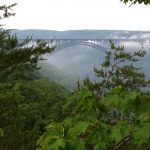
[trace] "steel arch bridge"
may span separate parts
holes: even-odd
[[[37,43],[37,41],[41,41],[49,43],[48,44],[48,46],[53,47],[55,47],[54,53],[61,50],[66,48],[69,47],[76,45],[84,45],[94,48],[98,50],[103,50],[105,51],[110,42],[109,43],[109,39],[31,39],[31,43],[33,42]],[[124,41],[124,42],[132,40],[133,39],[113,39],[111,40],[115,43],[121,42],[119,41]],[[143,42],[143,40],[135,40],[133,41],[137,41],[142,44]],[[20,41],[24,40],[25,39],[20,39]]]
[[[55,47],[55,52],[58,51],[59,51],[65,48],[77,45],[84,45],[100,50],[102,49],[101,44],[101,39],[32,39],[31,41],[37,42],[38,40],[41,41],[47,42],[50,47]]]
[[[103,48],[101,46],[101,40],[99,39],[55,39],[54,41],[53,39],[52,46],[56,47],[55,48],[57,52],[58,51],[62,49],[76,45],[84,45],[89,46],[93,48],[101,50],[99,49]]]

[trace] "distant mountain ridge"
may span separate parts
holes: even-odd
[[[11,30],[11,32],[12,34],[17,36],[19,40],[20,39],[24,39],[27,37],[33,36],[31,37],[34,39],[55,39],[53,38],[60,39],[143,39],[150,38],[150,31],[137,31],[119,30],[69,30],[63,31],[47,30],[43,30],[30,29],[26,30]]]

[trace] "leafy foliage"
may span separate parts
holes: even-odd
[[[103,99],[97,100],[93,94],[86,88],[81,89],[79,92],[70,97],[64,106],[64,112],[68,114],[68,116],[62,122],[58,123],[53,123],[48,126],[47,130],[43,136],[39,139],[38,144],[39,147],[38,150],[46,150],[50,149],[55,150],[66,149],[79,150],[92,150],[115,149],[119,149],[125,142],[132,141],[137,148],[141,147],[145,144],[149,145],[150,132],[149,131],[150,113],[148,109],[143,110],[142,108],[146,105],[150,106],[150,97],[145,97],[143,100],[143,95],[138,92],[134,91],[129,92],[125,90],[124,91],[121,87],[117,87],[108,94]],[[115,113],[109,113],[113,111]]]
[[[31,150],[35,149],[35,143],[38,138],[43,132],[46,125],[51,122],[55,121],[59,121],[63,118],[62,111],[62,106],[64,102],[65,96],[67,95],[67,91],[60,86],[54,83],[50,83],[45,80],[35,80],[31,81],[12,83],[1,83],[0,86],[0,126],[3,130],[3,135],[0,139],[0,149],[6,149],[17,150],[15,149],[23,150],[27,150],[25,149]]]

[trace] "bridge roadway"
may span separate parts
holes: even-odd
[[[58,51],[65,48],[76,45],[86,45],[92,47],[96,49],[100,49],[99,50],[102,48],[101,45],[101,39],[39,39],[42,41],[48,42],[50,47],[55,47],[55,51]],[[34,39],[35,42],[37,39]]]
[[[32,39],[31,41],[36,43],[38,41],[42,41],[47,42],[50,47],[55,47],[55,52],[68,47],[76,45],[86,45],[94,48],[100,50],[106,50],[106,46],[107,48],[109,44],[109,39]],[[111,40],[115,43],[124,42],[136,41],[140,43],[141,44],[143,44],[143,40],[145,39],[140,40],[136,39],[138,40],[130,39],[113,39]]]

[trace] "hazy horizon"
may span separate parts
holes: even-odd
[[[140,32],[150,32],[150,28],[149,30],[139,30],[141,29],[137,30],[132,30],[120,29],[116,30],[118,29],[68,29],[60,30],[50,29],[46,29],[38,28],[40,29],[28,28],[21,29],[17,28],[13,28],[9,30],[43,30],[56,31],[60,32],[67,31],[129,31],[133,32],[131,31],[136,32],[136,31],[138,32],[142,31]]]

